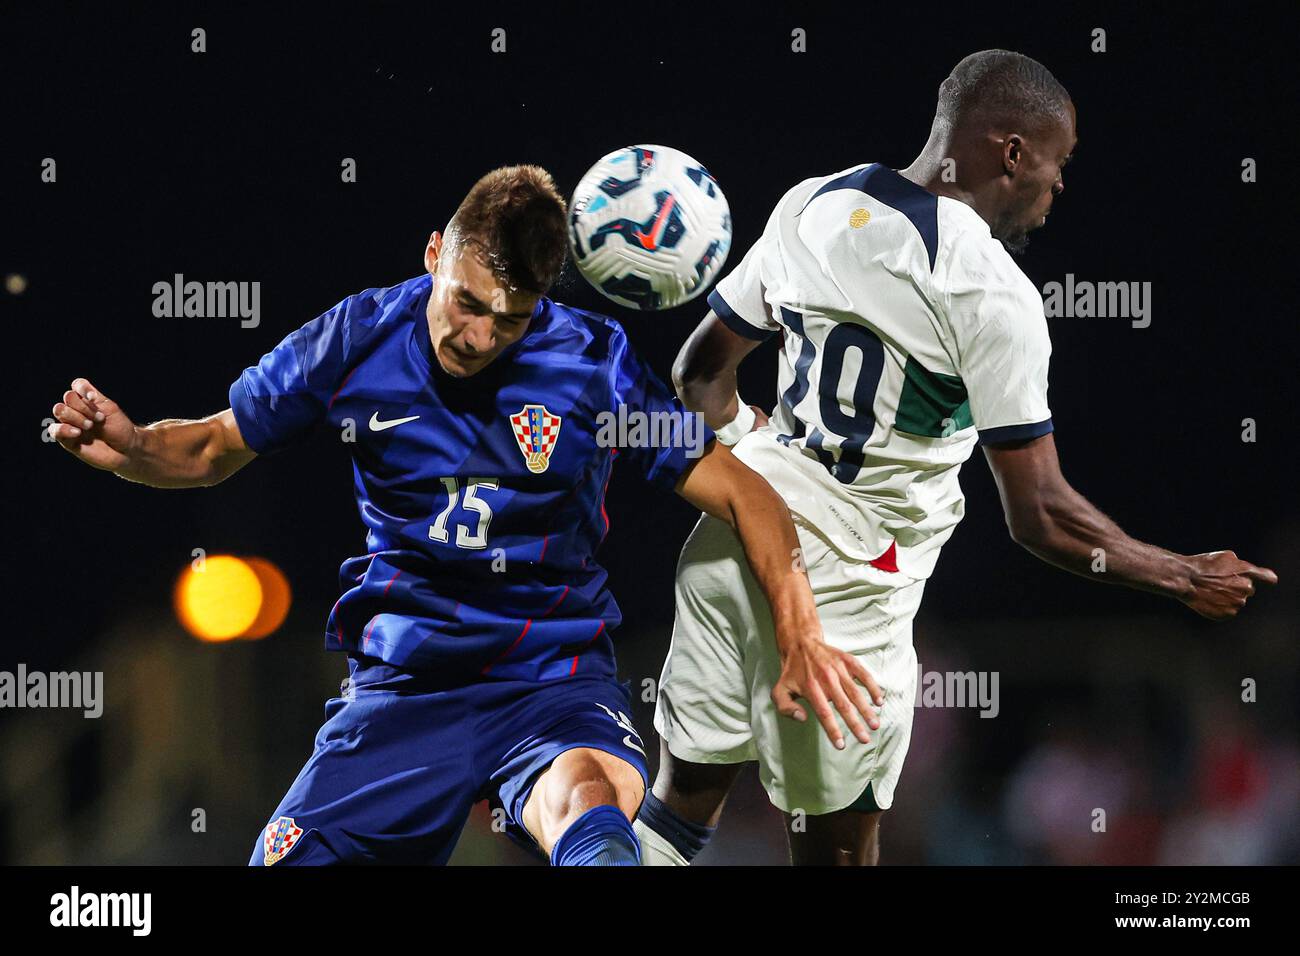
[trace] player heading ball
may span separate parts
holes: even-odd
[[[1013,260],[1065,191],[1064,170],[1076,146],[1076,109],[1065,89],[1040,62],[1008,50],[986,50],[964,58],[941,84],[928,141],[906,169],[871,162],[804,180],[788,190],[772,212],[762,236],[708,297],[710,309],[678,356],[674,375],[687,406],[703,413],[719,438],[778,489],[798,517],[800,544],[827,640],[871,669],[885,693],[882,730],[870,746],[833,751],[817,733],[778,718],[795,706],[755,583],[737,557],[743,550],[731,530],[705,515],[685,545],[678,567],[674,638],[659,687],[655,721],[663,743],[659,774],[638,821],[648,862],[683,865],[707,843],[741,765],[754,760],[771,802],[790,817],[791,858],[799,864],[876,863],[880,818],[892,804],[910,742],[917,676],[911,625],[940,552],[966,511],[958,470],[980,444],[997,482],[1010,535],[1038,558],[1079,575],[1175,598],[1211,620],[1234,617],[1261,584],[1275,584],[1276,574],[1225,551],[1185,555],[1135,540],[1069,485],[1060,471],[1047,395],[1050,342],[1042,297]],[[738,399],[736,370],[758,343],[780,336],[778,387],[761,418]]]
[[[447,861],[473,804],[484,796],[501,808],[508,833],[558,864],[636,864],[640,848],[630,823],[645,794],[646,770],[642,741],[630,722],[628,690],[617,679],[611,635],[622,619],[595,554],[610,528],[602,503],[614,466],[662,491],[674,491],[736,532],[801,692],[824,704],[827,731],[844,746],[826,700],[832,700],[860,740],[868,741],[879,691],[859,662],[823,642],[808,578],[790,565],[798,539],[786,506],[769,485],[705,432],[703,455],[692,459],[682,443],[604,448],[595,433],[598,416],[623,408],[651,415],[683,413],[682,404],[635,355],[617,322],[552,301],[546,293],[565,261],[565,206],[547,172],[531,165],[496,169],[475,184],[442,231],[433,233],[423,251],[424,272],[412,279],[350,296],[288,336],[231,384],[228,409],[197,421],[167,420],[140,428],[98,387],[79,377],[54,408],[53,437],[85,463],[155,487],[197,487],[221,482],[258,457],[295,445],[314,428],[357,426],[350,452],[366,546],[340,567],[340,596],[325,627],[325,647],[348,657],[349,692],[328,702],[312,755],[254,844],[253,865]]]

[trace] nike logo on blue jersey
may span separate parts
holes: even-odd
[[[426,273],[396,286],[353,295],[289,335],[231,386],[230,402],[246,445],[262,454],[298,443],[322,424],[331,430],[360,429],[352,461],[356,503],[368,533],[364,547],[339,570],[340,595],[326,624],[328,649],[373,657],[408,670],[432,669],[451,686],[480,681],[487,666],[491,680],[548,682],[560,678],[613,678],[616,669],[609,632],[622,618],[595,555],[609,527],[603,504],[617,450],[620,468],[669,492],[689,465],[686,444],[605,447],[596,415],[637,411],[653,422],[670,413],[682,414],[679,400],[632,351],[621,328],[610,319],[540,299],[527,334],[471,380],[453,380],[440,367],[427,328],[433,277]],[[628,756],[646,749],[626,719],[618,732],[607,726],[609,741]]]
[[[378,417],[378,412],[373,412],[369,422],[369,426],[372,431],[382,431],[406,423],[416,420],[421,416],[418,415],[386,421],[381,421]]]

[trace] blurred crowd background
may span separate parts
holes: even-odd
[[[289,332],[352,293],[416,275],[424,243],[481,173],[506,162],[541,162],[567,191],[602,153],[635,142],[678,146],[704,162],[726,190],[736,226],[732,266],[760,233],[772,205],[794,182],[872,160],[905,166],[927,137],[937,86],[964,54],[999,45],[1039,57],[1074,94],[1081,143],[1050,221],[1020,262],[1036,286],[1065,278],[1153,283],[1151,326],[1136,330],[1124,319],[1054,319],[1051,398],[1065,475],[1133,534],[1183,552],[1231,548],[1282,575],[1236,622],[1210,626],[1173,602],[1072,577],[1044,566],[1008,541],[994,486],[978,452],[962,473],[969,513],[941,558],[915,625],[924,670],[998,672],[1000,713],[918,707],[909,758],[883,830],[882,861],[899,864],[1300,863],[1300,683],[1296,641],[1300,563],[1290,393],[1296,350],[1294,250],[1268,230],[1284,207],[1290,128],[1272,113],[1296,80],[1287,59],[1258,56],[1277,27],[1267,17],[1127,15],[1107,22],[1107,53],[1092,52],[1094,17],[1065,12],[1008,25],[980,11],[936,34],[930,10],[882,9],[847,27],[841,11],[802,9],[790,17],[696,11],[687,30],[620,33],[618,43],[596,42],[586,22],[486,10],[356,11],[341,19],[187,11],[30,8],[7,12],[0,48],[8,99],[0,260],[0,316],[9,337],[4,414],[9,491],[0,502],[6,536],[0,669],[103,670],[106,712],[0,710],[0,863],[242,863],[301,764],[346,666],[321,640],[341,561],[363,548],[345,446],[322,434],[207,491],[156,492],[89,471],[40,439],[42,421],[73,377],[85,374],[140,422],[220,411],[230,382]],[[670,635],[675,557],[695,518],[684,502],[651,494],[616,471],[608,493],[612,530],[601,556],[626,617],[615,643],[637,707],[633,716],[657,764],[646,681],[656,679]],[[195,550],[266,557],[286,573],[294,598],[284,625],[262,640],[199,643],[175,620],[171,589]],[[747,772],[702,863],[784,863],[783,824]],[[261,281],[262,321],[153,318],[153,284],[179,274],[202,281]],[[704,306],[645,316],[615,308],[570,275],[554,297],[615,315],[661,377]],[[454,858],[461,863],[531,862],[490,827],[480,806]],[[769,344],[743,370],[742,394],[770,406],[775,358]],[[507,29],[508,53],[490,53],[490,30]],[[790,51],[791,26],[807,30],[807,53]],[[1243,156],[1258,161],[1259,182],[1241,182]],[[40,182],[45,157],[57,159],[57,183]],[[357,182],[340,182],[342,159],[356,159]],[[207,52],[191,51],[193,28],[207,29]]]

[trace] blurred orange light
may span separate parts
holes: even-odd
[[[254,639],[267,636],[282,624],[287,614],[291,600],[289,585],[283,573],[272,563],[262,558],[243,559],[228,555],[208,556],[200,565],[201,571],[190,565],[177,581],[174,593],[175,610],[182,625],[198,639],[208,642],[222,642],[245,637]]]
[[[245,560],[256,574],[262,590],[262,600],[257,616],[251,626],[240,635],[244,638],[256,639],[268,636],[280,627],[286,618],[291,602],[291,591],[287,578],[275,564],[263,558],[251,557]]]

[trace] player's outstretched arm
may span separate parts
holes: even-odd
[[[680,480],[676,491],[695,506],[735,528],[754,574],[771,607],[783,670],[771,694],[780,714],[802,721],[808,717],[795,698],[802,697],[810,702],[829,739],[840,750],[845,746],[844,735],[834,715],[837,710],[857,739],[866,744],[871,740],[867,728],[877,729],[880,722],[870,703],[881,705],[884,699],[874,679],[854,656],[825,643],[812,592],[799,555],[799,541],[786,504],[763,478],[750,469],[716,440]]]
[[[1278,576],[1271,570],[1239,559],[1230,550],[1184,556],[1131,538],[1068,484],[1061,473],[1052,433],[1029,441],[984,447],[997,484],[1012,539],[1043,560],[1083,576],[1177,598],[1204,617],[1219,620],[1235,616],[1260,583],[1275,584]],[[1099,548],[1104,556],[1104,573],[1095,572]]]
[[[77,378],[52,411],[56,420],[48,431],[61,447],[93,467],[109,471],[129,480],[161,488],[210,486],[224,480],[256,456],[246,445],[230,408],[201,420],[165,420],[143,427],[135,425],[116,403],[83,378]]]

